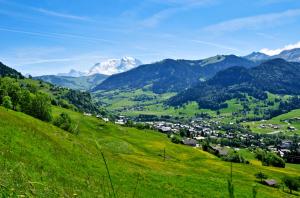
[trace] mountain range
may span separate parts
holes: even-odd
[[[289,62],[283,59],[277,58],[265,61],[259,64],[257,64],[244,58],[232,55],[227,56],[217,56],[207,59],[193,61],[189,60],[176,60],[168,59],[152,64],[143,65],[129,71],[107,77],[106,75],[96,74],[91,76],[77,77],[45,76],[35,78],[45,81],[49,81],[54,84],[61,84],[67,87],[75,87],[76,89],[97,91],[98,90],[103,90],[107,91],[125,89],[149,89],[155,93],[177,92],[176,95],[167,100],[165,104],[173,106],[181,106],[191,101],[195,101],[199,104],[200,108],[217,109],[223,108],[224,102],[231,99],[241,97],[241,94],[246,94],[258,99],[267,99],[267,92],[284,95],[300,95],[300,62]],[[18,78],[24,78],[21,74],[15,70],[8,67],[0,62],[0,76],[10,76]],[[201,78],[208,79],[201,82]]]
[[[269,56],[260,52],[255,52],[243,57],[232,55],[221,55],[199,60],[179,60],[167,59],[154,63],[142,65],[141,61],[131,57],[126,57],[119,59],[110,59],[96,64],[87,72],[83,72],[72,70],[68,73],[53,75],[40,76],[36,78],[64,87],[75,89],[97,91],[101,90],[103,91],[131,89],[131,90],[143,88],[147,88],[155,93],[159,93],[174,92],[178,93],[190,88],[201,81],[207,81],[220,71],[236,66],[241,66],[247,68],[251,68],[257,66],[266,61],[279,58],[292,62],[300,62],[300,49],[296,48],[291,50],[286,50],[275,56]]]
[[[223,107],[223,102],[237,97],[241,94],[245,93],[258,99],[265,99],[267,96],[266,91],[276,94],[300,95],[300,63],[292,62],[288,62],[282,59],[277,58],[262,63],[258,66],[248,69],[244,67],[231,67],[225,70],[219,72],[212,78],[204,82],[200,82],[194,86],[178,94],[167,101],[167,104],[173,106],[180,106],[191,101],[197,101],[201,108],[218,109]]]
[[[117,89],[139,89],[148,86],[150,90],[156,93],[175,92],[179,92],[191,86],[201,80],[209,79],[219,71],[234,66],[243,66],[248,68],[256,66],[256,63],[247,59],[233,55],[219,55],[207,59],[199,60],[178,60],[168,59],[158,62],[150,64],[142,65],[126,72],[110,76],[100,84],[93,89],[93,91],[102,90],[107,91]]]

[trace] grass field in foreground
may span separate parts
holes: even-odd
[[[171,143],[164,134],[151,131],[142,131],[135,129],[122,127],[109,123],[105,123],[93,117],[85,117],[81,114],[59,108],[53,108],[54,117],[65,110],[79,125],[80,131],[79,135],[72,135],[50,124],[45,123],[19,112],[8,111],[0,107],[0,188],[2,193],[6,192],[29,197],[104,197],[110,189],[106,170],[99,149],[96,145],[97,141],[107,161],[115,191],[118,197],[146,197],[228,197],[227,186],[227,180],[229,175],[230,163],[224,162],[212,155],[197,149]],[[300,165],[287,164],[287,168],[263,167],[259,161],[250,159],[251,164],[233,164],[233,179],[236,197],[252,197],[252,185],[256,184],[258,188],[258,197],[266,198],[273,197],[296,197],[280,190],[265,186],[257,183],[254,174],[259,171],[263,171],[270,177],[279,181],[285,175],[300,176]],[[164,147],[166,151],[166,162],[162,157]]]

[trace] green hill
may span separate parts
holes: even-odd
[[[67,112],[75,122],[79,123],[79,135],[73,135],[52,125],[33,118],[22,113],[4,109],[0,106],[0,193],[6,198],[8,194],[15,195],[23,195],[30,197],[113,197],[111,189],[106,170],[100,151],[101,149],[105,157],[110,173],[113,186],[117,197],[140,197],[228,197],[227,188],[227,180],[229,175],[230,163],[224,162],[214,156],[200,150],[180,145],[173,144],[164,134],[151,131],[143,131],[131,128],[125,128],[109,123],[65,109],[53,107],[54,118],[62,112]],[[233,164],[233,180],[236,197],[252,197],[252,185],[256,184],[258,188],[258,197],[294,197],[280,190],[264,186],[256,182],[254,173],[262,171],[270,177],[279,181],[286,174],[300,177],[300,165],[287,164],[286,168],[263,167],[258,161],[250,159],[250,164]],[[166,151],[166,162],[162,158],[164,147]]]

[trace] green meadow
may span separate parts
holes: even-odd
[[[293,135],[294,134],[300,134],[300,119],[298,122],[294,122],[290,123],[285,122],[285,120],[296,118],[300,118],[300,109],[296,109],[288,113],[280,115],[269,120],[264,121],[252,122],[243,123],[247,126],[248,124],[253,132],[262,133],[273,133],[277,131],[279,131],[285,134]],[[261,128],[260,125],[263,124],[271,124],[278,125],[280,128],[276,130],[277,129],[267,128]],[[292,131],[288,130],[288,127],[291,126],[295,127],[296,130]]]
[[[156,94],[144,88],[145,89],[129,90],[99,91],[93,94],[95,100],[99,100],[103,107],[114,114],[120,114],[132,117],[138,116],[142,114],[146,115],[167,116],[177,117],[186,119],[194,117],[198,114],[202,113],[206,113],[214,117],[219,113],[223,117],[225,122],[230,122],[246,118],[252,119],[258,117],[262,117],[264,111],[278,108],[279,103],[275,101],[280,99],[284,101],[290,97],[288,96],[284,96],[268,93],[268,98],[264,101],[256,99],[250,96],[246,95],[246,101],[242,101],[237,98],[225,101],[229,105],[225,108],[221,109],[217,112],[209,109],[204,109],[199,106],[197,102],[190,102],[180,107],[176,107],[168,106],[164,104],[167,100],[177,93],[172,93]],[[244,111],[244,105],[248,107],[248,110]],[[258,111],[255,113],[255,109]]]
[[[90,117],[68,110],[56,107],[52,109],[54,117],[58,116],[61,112],[67,112],[79,127],[79,135],[71,134],[52,125],[33,118],[22,113],[4,109],[0,106],[0,196],[5,197],[147,197],[228,197],[227,186],[227,180],[230,174],[230,163],[225,162],[214,156],[201,150],[181,145],[174,144],[163,134],[153,131],[122,127],[111,123],[106,123],[94,117]],[[275,197],[297,197],[282,190],[265,186],[257,182],[254,174],[261,171],[279,182],[286,175],[300,176],[300,165],[287,164],[286,168],[279,168],[262,166],[260,162],[255,160],[247,149],[244,156],[250,160],[250,164],[233,164],[233,181],[236,197],[252,197],[252,186],[257,184],[258,196],[264,198]],[[165,161],[163,155],[164,148],[166,152]]]
[[[165,116],[167,115],[184,117],[187,118],[195,116],[195,114],[203,112],[208,112],[213,114],[215,112],[205,109],[199,109],[197,102],[192,102],[183,106],[184,107],[176,108],[164,105],[165,101],[175,95],[177,93],[172,93],[156,94],[150,91],[139,89],[138,90],[124,91],[117,91],[119,90],[104,92],[98,92],[94,94],[94,98],[99,100],[105,107],[109,111],[115,113],[119,113],[123,115],[132,116],[137,116],[141,114],[150,115]]]

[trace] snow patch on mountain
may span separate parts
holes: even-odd
[[[132,57],[124,57],[120,59],[109,59],[105,61],[98,63],[95,64],[89,71],[87,75],[100,74],[111,75],[127,71],[132,69],[142,64],[143,63],[139,60]]]

